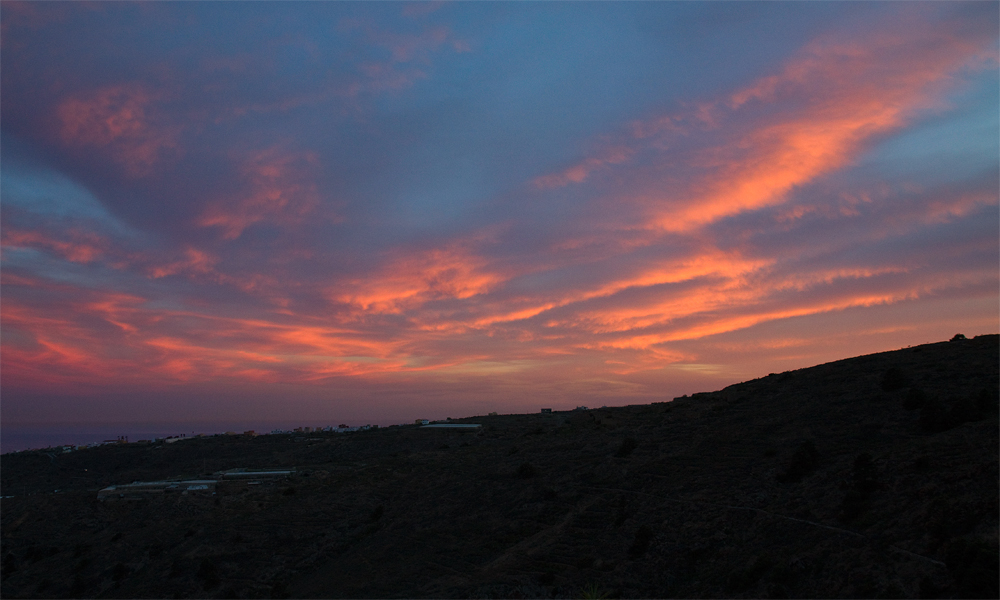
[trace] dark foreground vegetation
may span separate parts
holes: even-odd
[[[26,452],[2,456],[2,518],[2,597],[36,597],[316,597],[624,598],[629,597],[960,597],[998,597],[998,335],[902,349],[775,375],[668,403],[549,414],[487,416],[460,420],[484,425],[478,432],[394,427],[353,433],[195,439],[172,444],[103,447],[65,454]],[[97,501],[97,489],[107,485],[168,478],[195,478],[232,467],[298,469],[293,477],[254,485],[219,486],[215,495],[164,493],[142,499]]]

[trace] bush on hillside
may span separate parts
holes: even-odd
[[[996,417],[1000,406],[1000,396],[996,387],[990,390],[984,386],[975,397],[975,403],[977,408],[981,413],[983,418],[992,417]]]
[[[841,503],[837,517],[843,522],[850,522],[856,519],[868,509],[870,497],[879,487],[877,470],[870,454],[864,453],[857,456],[852,467],[851,486]]]
[[[938,399],[928,399],[923,405],[920,410],[919,424],[921,432],[932,434],[942,432],[952,428],[955,424],[952,420],[952,416]]]
[[[907,410],[916,410],[922,407],[927,400],[927,396],[923,390],[916,388],[909,388],[903,401],[903,408]]]
[[[538,473],[536,468],[528,462],[523,462],[518,468],[517,472],[517,476],[522,479],[527,479],[535,477]]]
[[[888,392],[900,390],[909,386],[909,378],[899,368],[893,367],[887,370],[883,375],[880,385],[882,390]]]
[[[203,558],[196,575],[202,582],[204,591],[208,591],[219,585],[221,581],[219,575],[217,566],[211,558]]]
[[[616,457],[624,458],[630,455],[638,446],[637,442],[634,438],[628,437],[623,440],[616,453]]]
[[[959,592],[958,597],[967,598],[1000,598],[1000,567],[1000,552],[997,545],[988,543],[982,540],[974,540],[958,539],[950,544],[947,551],[946,564]]]
[[[777,476],[777,480],[782,483],[798,482],[814,471],[818,464],[819,454],[812,441],[804,441],[797,448],[785,470]]]
[[[648,549],[652,540],[652,531],[647,525],[641,525],[635,534],[633,541],[628,550],[628,556],[632,559],[639,559]]]

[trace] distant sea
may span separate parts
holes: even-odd
[[[108,440],[115,440],[120,436],[126,436],[129,442],[180,435],[204,434],[208,435],[230,431],[241,432],[251,430],[261,433],[269,433],[274,429],[291,430],[297,427],[317,427],[336,426],[340,423],[319,423],[302,420],[297,422],[159,423],[83,425],[78,424],[16,425],[0,425],[0,453],[69,445],[81,445]],[[366,423],[348,423],[353,426]]]
[[[149,439],[165,437],[182,433],[175,431],[116,433],[118,434],[87,432],[19,432],[3,431],[0,435],[0,453],[5,453],[24,450],[70,445],[84,445],[95,442],[99,442],[110,439],[117,439],[119,435],[127,435],[129,441],[133,442],[143,439]]]

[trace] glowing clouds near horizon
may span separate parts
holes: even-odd
[[[196,396],[227,382],[281,391],[290,411],[318,388],[335,404],[390,388],[402,415],[408,405],[534,407],[535,397],[592,397],[607,403],[645,401],[832,359],[950,337],[998,330],[997,30],[994,5],[825,7],[833,24],[792,47],[774,43],[746,74],[719,66],[719,83],[705,93],[683,96],[655,77],[635,77],[633,95],[614,87],[608,52],[636,73],[663,73],[667,42],[631,35],[633,24],[592,5],[565,26],[631,41],[610,47],[581,35],[557,52],[590,79],[553,85],[571,69],[544,62],[546,41],[523,57],[517,16],[487,5],[445,5],[426,11],[400,6],[305,5],[288,12],[287,24],[260,25],[255,12],[273,10],[266,5],[160,5],[143,10],[110,4],[99,11],[41,5],[4,10],[2,372],[5,401],[20,419],[45,419],[18,397],[85,395],[96,399],[106,390],[183,388]],[[102,71],[104,46],[77,47],[86,38],[153,29],[167,23],[150,41],[130,37],[131,63]],[[630,6],[669,19],[702,19],[697,6]],[[524,6],[539,29],[563,7]],[[993,115],[980,139],[961,132],[980,115]],[[766,23],[746,23],[742,35],[763,35]],[[914,146],[913,139],[936,139],[940,149]],[[440,216],[409,224],[400,214]],[[673,68],[677,78],[692,77],[681,60]],[[959,168],[942,169],[952,155],[963,157]],[[261,39],[247,46],[241,26]]]

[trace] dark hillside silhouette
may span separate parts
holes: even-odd
[[[606,598],[653,597],[998,597],[998,408],[1000,337],[991,334],[864,356],[766,377],[666,403],[595,410],[466,418],[454,422],[483,424],[477,431],[401,426],[353,433],[199,438],[171,444],[109,446],[64,454],[36,451],[2,456],[2,514],[2,597],[200,598],[335,597]],[[163,492],[131,500],[97,500],[99,488],[136,481],[193,480],[238,467],[257,469],[296,468],[294,476],[252,483],[220,480],[215,492]]]

